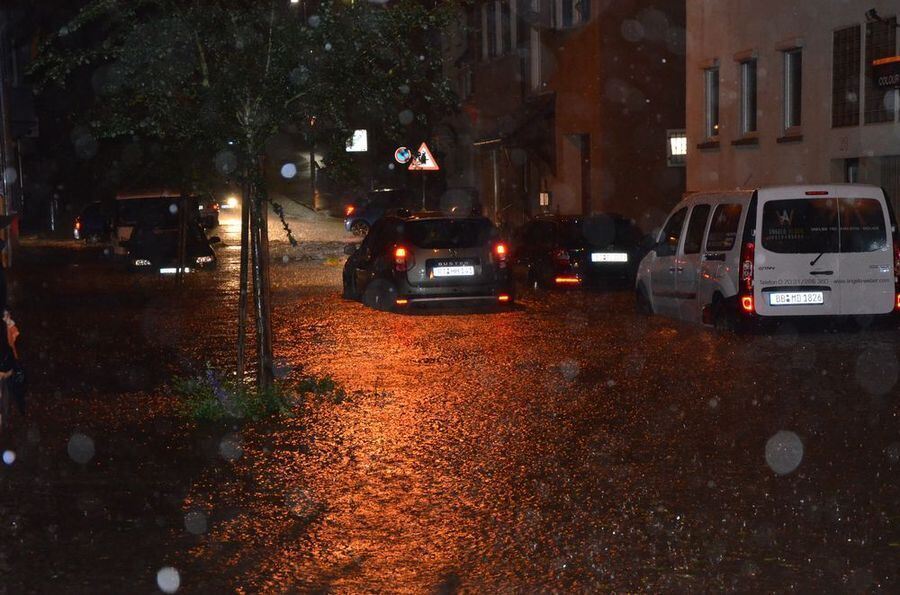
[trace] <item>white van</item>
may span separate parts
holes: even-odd
[[[653,248],[641,262],[635,284],[639,310],[709,324],[725,329],[734,328],[746,319],[796,316],[881,315],[900,309],[900,248],[896,243],[896,224],[891,207],[881,188],[865,185],[837,184],[833,185],[769,187],[751,191],[707,192],[687,195],[670,213]]]

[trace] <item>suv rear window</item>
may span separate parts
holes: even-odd
[[[821,198],[768,201],[763,208],[763,230],[762,239],[763,247],[774,252],[787,253],[870,252],[884,249],[887,244],[887,234],[883,206],[878,200],[867,198]]]
[[[409,221],[404,224],[404,231],[410,242],[417,247],[429,249],[470,248],[483,245],[496,236],[496,232],[494,227],[488,219],[427,219],[415,221]]]

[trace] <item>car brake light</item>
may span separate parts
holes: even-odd
[[[398,272],[405,272],[413,265],[414,261],[412,254],[404,247],[396,247],[394,251],[394,269]]]
[[[559,276],[554,279],[557,284],[577,284],[581,282],[581,279],[576,276]]]
[[[805,194],[809,196],[826,196],[830,193],[827,191],[806,191]]]
[[[494,248],[494,253],[496,257],[497,261],[500,268],[505,268],[507,263],[508,253],[507,247],[502,243],[497,243]]]
[[[80,219],[76,219],[75,224],[75,228],[76,230],[80,230],[81,228],[81,223]]]
[[[399,298],[395,300],[396,305],[406,305],[409,303],[408,299]]]
[[[506,294],[500,294],[498,297],[498,301],[503,302],[507,302],[510,300],[510,296]]]
[[[355,210],[355,206],[350,205],[346,207],[345,212],[346,216],[348,216],[352,215]]]
[[[220,209],[220,205],[217,203],[213,203],[212,208],[215,211],[219,211]]]

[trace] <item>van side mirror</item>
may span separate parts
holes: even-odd
[[[351,256],[357,252],[358,246],[359,245],[353,244],[347,244],[346,246],[345,244],[343,251],[344,255]]]

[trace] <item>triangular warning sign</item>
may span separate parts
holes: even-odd
[[[434,157],[425,142],[423,142],[410,161],[409,170],[412,171],[438,171],[440,168]]]

